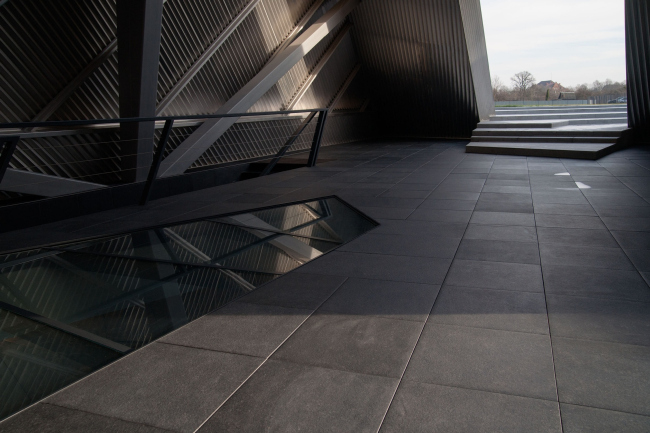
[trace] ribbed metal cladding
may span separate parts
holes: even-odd
[[[458,0],[365,0],[353,13],[352,20],[355,26],[354,39],[358,54],[369,79],[369,85],[374,89],[372,107],[379,116],[380,124],[388,134],[405,136],[448,137],[469,137],[478,120],[478,113],[461,12]]]
[[[347,90],[335,106],[330,109],[343,111],[352,110],[360,110],[368,100],[369,96],[371,93],[368,88],[367,81],[367,77],[363,68],[362,68],[351,83]]]
[[[639,138],[645,142],[650,142],[650,138],[646,135],[650,133],[650,6],[647,0],[626,0],[625,8],[626,20],[626,44],[627,66],[628,109],[629,127],[644,135]]]
[[[313,0],[262,0],[252,13],[246,18],[163,113],[167,115],[184,115],[213,113],[261,70],[271,55],[283,41],[312,4]],[[183,41],[177,40],[173,42],[178,50],[183,50]],[[193,28],[202,24],[193,22]]]
[[[480,119],[485,120],[489,119],[490,115],[495,114],[495,107],[493,96],[485,33],[482,16],[481,5],[480,0],[459,0],[462,16],[470,64],[471,68],[476,100]]]
[[[75,1],[69,0],[32,0],[28,1],[11,1],[0,7],[0,68],[2,76],[0,83],[0,122],[29,121],[43,108],[115,38],[115,13],[114,0]],[[92,117],[95,113],[82,113]]]

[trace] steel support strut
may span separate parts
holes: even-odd
[[[320,112],[320,113],[315,131],[312,146],[309,157],[308,162],[308,167],[314,167],[316,164],[323,134],[324,128],[328,113],[328,110],[325,110]]]
[[[174,119],[168,119],[165,123],[151,166],[148,177],[141,200],[141,205],[146,205],[149,199],[151,190],[154,182],[157,177],[159,169],[164,153],[165,148],[174,123]]]
[[[279,161],[293,144],[300,135],[306,128],[315,116],[317,112],[313,112],[304,120],[296,131],[292,135],[279,151],[274,158],[265,168],[260,175],[260,177],[270,174],[273,169]]]

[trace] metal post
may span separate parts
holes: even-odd
[[[306,118],[283,146],[273,159],[265,168],[260,175],[260,177],[270,174],[272,170],[279,161],[293,144],[295,141],[309,124],[315,116],[317,112],[313,112]]]
[[[326,120],[328,114],[328,110],[324,110],[320,112],[315,132],[312,146],[309,157],[307,166],[312,167],[316,165],[317,160]]]
[[[17,144],[20,139],[20,136],[10,136],[8,137],[0,138],[0,143],[3,143],[0,147],[0,185],[9,166],[10,161],[16,148]]]
[[[168,119],[165,124],[154,156],[145,187],[140,204],[142,205],[146,205],[149,199],[150,193],[154,182],[157,177],[159,169],[167,142],[173,126],[174,119]]]

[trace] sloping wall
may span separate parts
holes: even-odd
[[[650,3],[646,0],[626,0],[626,48],[627,62],[628,108],[629,125],[637,134],[640,140],[646,143],[650,142],[650,11]]]

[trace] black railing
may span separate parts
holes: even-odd
[[[293,119],[292,115],[307,114],[306,118],[292,134],[286,134],[287,139],[275,154],[271,153],[253,158],[238,158],[237,163],[244,163],[249,160],[272,159],[266,168],[261,172],[260,176],[269,174],[278,162],[294,144],[297,138],[302,135],[314,118],[319,115],[312,139],[307,165],[314,166],[317,160],[328,110],[324,109],[264,112],[185,116],[171,116],[140,118],[127,118],[32,122],[20,122],[0,124],[0,191],[3,190],[2,183],[22,136],[32,137],[49,133],[55,134],[63,128],[76,128],[94,126],[114,125],[118,128],[126,124],[146,122],[165,123],[157,142],[148,169],[148,174],[140,201],[144,206],[150,198],[152,188],[158,176],[158,172],[164,157],[173,128],[181,122],[195,121],[200,122],[212,119],[231,118],[261,118],[260,121]],[[60,180],[85,180],[93,175],[68,178],[62,176]],[[58,161],[59,165],[82,164],[86,161]],[[256,135],[259,142],[269,141],[262,131]],[[88,162],[113,159],[117,157],[107,156],[88,160]],[[94,132],[106,131],[106,128],[97,128]],[[156,140],[154,135],[151,139],[153,145]],[[148,168],[136,166],[135,170]],[[101,143],[87,143],[91,145],[101,145]],[[128,155],[136,158],[141,154]],[[237,158],[244,154],[237,154]],[[79,146],[75,144],[68,147]],[[44,174],[38,172],[31,174]],[[274,116],[273,120],[268,118]]]

